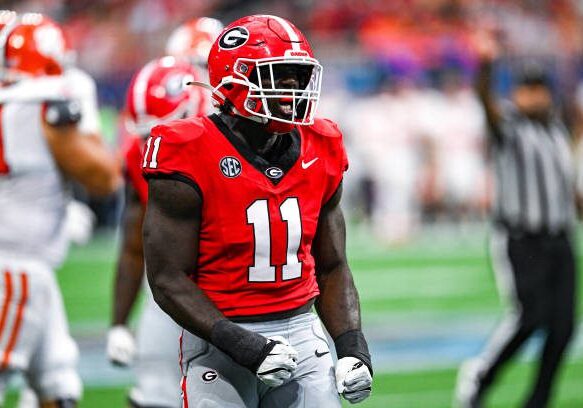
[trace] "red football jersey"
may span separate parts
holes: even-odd
[[[267,314],[285,311],[300,307],[319,294],[311,249],[321,208],[332,196],[337,189],[348,165],[340,131],[332,121],[319,119],[314,125],[298,127],[292,138],[292,147],[296,147],[297,159],[284,166],[268,162],[253,153],[235,137],[216,115],[208,117],[178,120],[154,128],[144,150],[144,176],[149,177],[174,175],[198,188],[203,201],[198,264],[193,279],[222,312],[229,317]]]
[[[142,175],[142,148],[144,144],[144,140],[138,136],[134,136],[129,142],[128,147],[125,152],[125,159],[126,181],[134,188],[138,195],[140,202],[145,206],[147,202],[148,190],[148,186],[146,181]]]

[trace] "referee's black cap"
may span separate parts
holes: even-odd
[[[515,82],[517,86],[525,86],[542,85],[550,88],[550,77],[548,71],[544,65],[537,62],[529,61],[518,66],[515,70]]]

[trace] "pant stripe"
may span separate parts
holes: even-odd
[[[182,397],[183,401],[182,408],[188,408],[187,388],[186,381],[187,377],[185,376],[183,376],[181,382]]]
[[[490,249],[493,269],[498,290],[502,299],[510,303],[510,306],[519,309],[521,306],[518,298],[514,273],[511,261],[509,257],[509,238],[506,232],[499,230],[495,230],[492,235]]]
[[[501,350],[511,338],[515,336],[520,327],[522,308],[518,299],[515,278],[508,252],[508,235],[502,231],[498,230],[493,232],[491,243],[491,252],[492,264],[501,298],[505,299],[509,303],[505,318],[498,325],[481,355],[483,367],[487,369],[491,366]]]
[[[20,274],[21,291],[21,295],[17,310],[16,319],[12,330],[11,335],[6,348],[5,348],[0,369],[4,370],[8,367],[10,360],[10,356],[13,349],[16,344],[22,323],[22,320],[25,306],[28,300],[28,277],[25,272]]]
[[[2,339],[5,325],[6,325],[9,307],[12,300],[13,292],[12,277],[9,271],[7,269],[4,273],[4,278],[5,292],[4,303],[3,301],[0,317],[0,340]]]

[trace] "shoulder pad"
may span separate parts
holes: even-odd
[[[206,132],[206,126],[203,118],[198,117],[196,118],[178,119],[153,127],[151,131],[151,136],[161,136],[165,138],[166,143],[171,142],[177,143],[177,144],[189,142],[199,138]]]
[[[336,123],[328,119],[316,118],[313,125],[309,127],[316,133],[323,136],[332,137],[341,137],[342,135]]]

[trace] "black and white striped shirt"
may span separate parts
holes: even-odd
[[[569,230],[575,221],[574,173],[572,153],[570,147],[570,134],[560,119],[555,118],[546,125],[528,118],[513,109],[506,109],[502,118],[493,146],[496,192],[494,204],[494,213],[495,221],[516,231],[531,233],[557,233]]]

